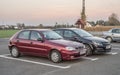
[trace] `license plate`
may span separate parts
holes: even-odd
[[[84,50],[80,50],[80,54],[85,54],[86,53],[86,49],[82,49]]]
[[[111,47],[111,45],[109,45],[105,47],[107,48],[105,49],[110,49]]]

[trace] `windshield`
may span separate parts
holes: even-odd
[[[91,37],[94,36],[84,30],[80,29],[74,29],[73,31],[75,32],[82,37]]]
[[[47,31],[43,32],[44,37],[48,40],[52,40],[63,39],[62,36],[61,36],[55,32],[53,31]]]

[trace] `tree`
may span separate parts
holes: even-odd
[[[23,23],[17,23],[17,27],[20,29],[24,29],[25,28],[25,24]]]
[[[85,7],[85,0],[82,0],[82,7],[81,18],[82,20],[85,24],[86,26],[86,20]]]
[[[38,26],[39,28],[43,28],[43,24],[39,24]]]
[[[97,22],[96,20],[96,25],[104,25],[105,23],[105,21],[103,20],[98,20]]]
[[[86,21],[93,26],[95,26],[96,25],[94,21]]]
[[[118,19],[118,16],[114,13],[113,13],[109,16],[108,21],[109,25],[116,26],[116,25],[120,25],[120,23]]]
[[[22,29],[26,28],[25,27],[25,24],[23,22],[21,25]]]

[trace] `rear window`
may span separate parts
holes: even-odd
[[[21,39],[29,39],[29,37],[30,31],[23,31],[19,34],[18,38]]]

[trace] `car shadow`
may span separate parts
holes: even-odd
[[[28,55],[23,55],[20,57],[16,59],[18,59],[27,60],[37,62],[48,64],[62,66],[67,66],[78,63],[86,61],[84,60],[86,59],[78,58],[80,59],[69,60],[65,60],[58,63],[55,63],[53,62],[49,59],[45,57],[36,56]],[[5,55],[8,57],[14,58],[10,56],[12,55]]]

